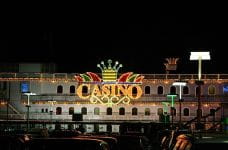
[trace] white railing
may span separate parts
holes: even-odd
[[[75,75],[79,75],[81,73],[53,73],[55,74],[47,73],[0,73],[0,80],[3,81],[20,80],[18,81],[31,80],[49,80],[51,81],[60,80],[71,81],[69,80],[75,81]],[[198,75],[196,74],[141,74],[146,77],[144,78],[147,79],[178,79],[176,80],[184,79],[188,80],[193,79],[193,80],[198,79]],[[202,79],[228,79],[228,74],[202,74]]]

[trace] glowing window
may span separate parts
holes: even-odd
[[[150,108],[145,108],[145,116],[149,116],[150,114]]]
[[[21,92],[24,93],[28,93],[29,91],[29,83],[21,83]]]
[[[224,85],[223,88],[223,92],[224,94],[228,94],[228,85]]]
[[[94,115],[100,115],[100,110],[97,106],[95,109],[94,107]]]
[[[208,89],[208,94],[211,95],[215,95],[215,87],[213,86],[209,86]]]

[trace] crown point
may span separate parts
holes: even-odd
[[[110,60],[109,58],[108,63],[110,63],[111,65],[112,61],[111,58]]]

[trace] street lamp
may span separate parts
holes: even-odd
[[[182,96],[182,87],[185,86],[186,86],[186,82],[180,81],[176,82],[175,82],[171,85],[175,86],[179,86],[179,127],[181,127],[182,121],[181,115],[182,111],[181,106],[181,102],[183,101]]]
[[[53,105],[57,104],[56,103],[56,101],[55,101],[51,100],[53,101],[48,101],[48,102],[50,105],[50,115],[51,127],[52,125],[52,121],[53,109]]]
[[[167,97],[168,99],[170,96],[171,100],[171,119],[172,129],[173,127],[173,123],[174,109],[175,109],[174,104],[175,99],[177,95],[175,94],[168,94]]]
[[[164,106],[164,113],[163,111],[164,115],[164,120],[165,124],[166,124],[168,120],[167,121],[168,109],[169,103],[167,102],[162,102],[162,103]]]
[[[30,104],[30,96],[33,95],[38,95],[36,93],[32,93],[28,92],[30,93],[24,93],[24,95],[27,95],[27,106],[26,104],[27,110],[27,133],[29,130],[29,108],[31,107]]]
[[[198,81],[194,82],[198,85],[198,102],[197,117],[197,126],[198,124],[197,128],[200,129],[201,129],[201,123],[200,123],[202,115],[201,102],[200,98],[201,94],[201,85],[203,85],[204,84],[202,80],[201,79],[202,62],[202,60],[210,60],[210,53],[208,52],[191,52],[190,59],[191,60],[198,60]]]

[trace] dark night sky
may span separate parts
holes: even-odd
[[[117,60],[124,65],[122,72],[131,71],[139,73],[165,73],[164,63],[166,57],[180,57],[177,73],[197,73],[197,62],[189,61],[190,51],[207,50],[211,52],[211,61],[203,61],[203,73],[228,73],[227,64],[227,57],[226,52],[228,49],[228,31],[225,16],[219,16],[207,13],[198,15],[148,15],[141,17],[141,15],[130,17],[126,15],[112,16],[100,16],[96,14],[91,14],[87,16],[69,16],[57,18],[58,17],[47,17],[44,19],[38,19],[26,20],[26,18],[21,18],[17,16],[11,20],[11,25],[5,29],[1,28],[0,48],[2,53],[0,62],[52,62],[57,63],[58,68],[58,72],[77,72],[82,73],[88,71],[96,72],[101,71],[95,66],[102,60],[106,60],[110,58],[115,61]]]

